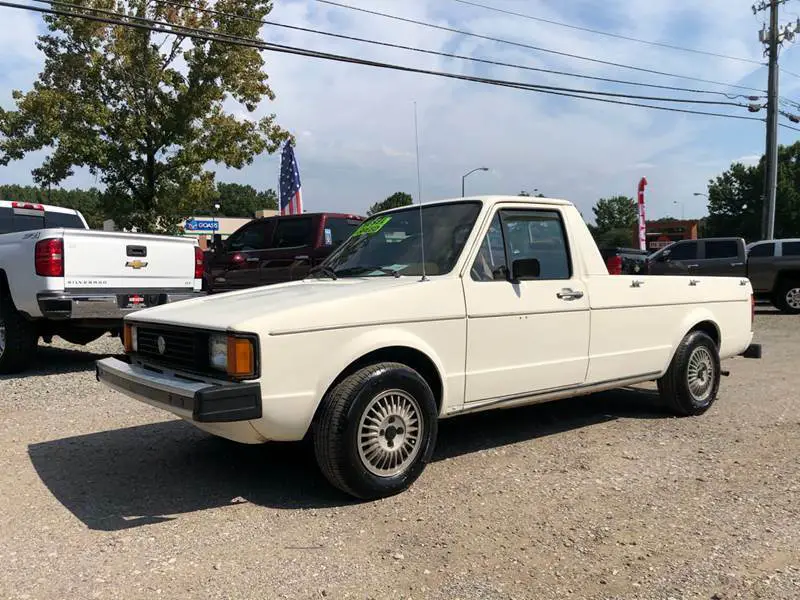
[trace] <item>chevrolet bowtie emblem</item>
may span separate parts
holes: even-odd
[[[138,260],[135,260],[127,262],[125,266],[128,267],[132,268],[136,270],[147,267],[148,263],[146,262],[140,261]]]

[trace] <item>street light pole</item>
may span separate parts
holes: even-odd
[[[461,197],[463,198],[465,195],[465,181],[466,177],[467,177],[473,173],[479,171],[488,171],[490,170],[486,167],[480,167],[472,170],[462,176],[462,186]]]
[[[674,204],[680,204],[681,210],[681,220],[685,220],[684,207],[684,202],[673,201]]]

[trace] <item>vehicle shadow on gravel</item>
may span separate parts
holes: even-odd
[[[116,353],[103,354],[77,349],[52,347],[40,345],[37,351],[35,362],[31,368],[22,373],[9,375],[0,375],[0,381],[30,377],[54,375],[83,372],[95,372],[95,361],[111,356],[117,356]],[[123,354],[121,346],[119,354]]]
[[[306,443],[242,445],[210,436],[179,420],[174,420],[33,444],[28,447],[30,459],[43,482],[60,502],[91,530],[114,531],[172,520],[181,514],[245,502],[282,509],[308,509],[347,505],[355,502],[329,485],[315,465],[311,445]],[[515,409],[482,413],[442,421],[434,461],[444,460],[480,450],[543,437],[620,418],[657,419],[668,415],[656,405],[657,395],[648,390],[626,390]]]

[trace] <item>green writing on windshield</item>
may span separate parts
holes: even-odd
[[[354,236],[367,235],[373,235],[379,232],[385,225],[391,221],[391,216],[384,216],[366,222],[357,228],[353,234]]]

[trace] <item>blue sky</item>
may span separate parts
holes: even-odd
[[[752,162],[764,151],[764,123],[669,113],[552,96],[431,77],[283,55],[266,55],[267,71],[277,100],[263,103],[252,117],[275,112],[281,124],[295,133],[306,210],[364,212],[369,205],[397,191],[417,192],[412,103],[418,102],[423,201],[460,195],[461,175],[474,167],[487,166],[491,171],[472,175],[467,181],[468,194],[515,193],[536,188],[547,195],[573,200],[588,218],[593,204],[601,196],[634,193],[640,176],[648,177],[648,217],[680,216],[682,206],[687,218],[705,214],[705,201],[692,193],[705,191],[708,180],[737,160]],[[765,15],[753,16],[750,0],[570,0],[475,0],[500,8],[625,35],[762,61],[758,34]],[[679,74],[765,89],[767,69],[758,65],[644,45],[488,11],[452,0],[341,0],[349,4],[565,52]],[[664,85],[748,93],[715,85],[630,71],[392,21],[307,0],[277,0],[270,20],[515,64]],[[262,38],[303,47],[426,68],[541,84],[655,95],[699,97],[693,94],[606,84],[503,67],[488,66],[265,27]],[[3,8],[4,35],[0,42],[0,105],[10,108],[12,89],[29,90],[42,63],[34,38],[43,27],[37,15]],[[240,171],[217,168],[217,180],[247,183],[260,188],[277,187],[278,154],[260,157]],[[0,183],[30,183],[30,170],[39,164],[41,154],[0,169]],[[800,101],[800,78],[783,73],[780,92],[784,98]],[[787,70],[800,74],[800,48],[785,45],[780,62]],[[782,8],[781,23],[799,18],[800,0],[791,0]],[[94,178],[80,171],[64,187],[94,185]],[[781,129],[780,143],[793,143],[800,132]],[[747,115],[745,108],[696,107]]]

